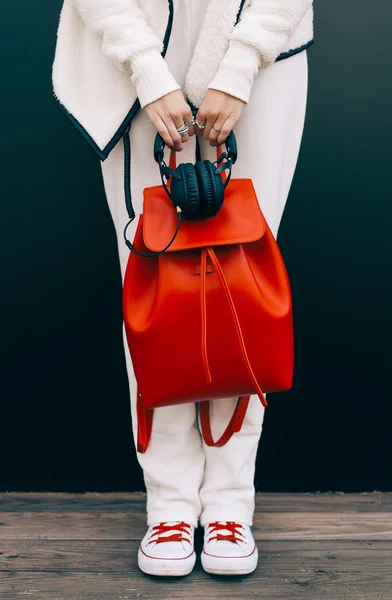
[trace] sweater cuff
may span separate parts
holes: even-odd
[[[169,93],[180,89],[180,87],[171,73],[166,62],[158,50],[154,48],[133,57],[132,62],[132,71],[131,82],[135,85],[140,103],[142,108]]]
[[[220,65],[218,72],[209,85],[209,88],[221,91],[238,98],[246,103],[249,102],[250,95],[254,80],[258,73],[261,65],[260,55],[254,47],[236,40],[232,40]]]

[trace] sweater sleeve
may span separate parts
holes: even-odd
[[[243,11],[242,18],[234,28],[229,38],[229,45],[216,75],[210,83],[209,88],[223,91],[248,103],[254,80],[260,69],[272,64],[284,49],[294,33],[298,25],[312,4],[312,0],[253,0],[251,5]]]
[[[86,25],[100,36],[102,51],[124,72],[129,73],[132,82],[135,86],[142,108],[148,104],[167,94],[180,88],[170,71],[166,62],[162,56],[163,44],[151,28],[143,11],[138,5],[136,0],[74,0],[76,8]]]

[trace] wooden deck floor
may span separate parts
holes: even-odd
[[[280,599],[338,600],[343,599],[392,600],[392,494],[372,493],[355,495],[335,494],[258,494],[254,532],[259,548],[259,567],[251,576],[235,578],[212,577],[204,573],[198,563],[193,573],[187,578],[157,579],[143,575],[138,569],[136,560],[138,543],[145,531],[144,494],[0,494],[0,600],[30,599],[40,600],[82,600],[152,599],[157,600]],[[199,534],[197,542],[200,548],[201,538]]]

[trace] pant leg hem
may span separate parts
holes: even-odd
[[[183,521],[192,524],[196,529],[198,526],[198,517],[191,513],[184,511],[178,511],[174,512],[167,511],[163,512],[149,512],[147,519],[147,526],[149,527],[158,523],[164,522]]]
[[[249,515],[249,513],[239,512],[235,510],[231,511],[223,510],[217,510],[215,509],[211,511],[207,510],[203,512],[200,518],[200,525],[204,527],[206,525],[211,522],[220,521],[233,521],[242,523],[248,525],[250,528],[253,524],[253,515]]]

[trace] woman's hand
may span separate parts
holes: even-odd
[[[202,132],[199,128],[196,133],[206,139],[209,139],[211,146],[216,146],[222,144],[239,120],[245,104],[242,100],[218,90],[208,89],[202,104],[199,110],[196,118],[198,123],[207,125]],[[212,127],[220,130],[220,132],[214,130]]]
[[[184,122],[192,120],[192,112],[181,91],[177,90],[168,94],[153,102],[145,106],[144,109],[151,122],[160,134],[169,148],[178,151],[182,151],[183,145],[194,133],[194,127],[189,127],[189,134],[183,137],[181,137],[177,130],[184,125]]]

